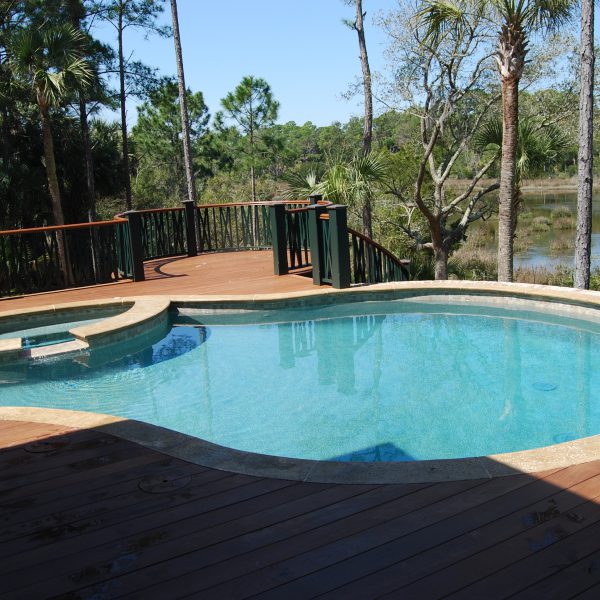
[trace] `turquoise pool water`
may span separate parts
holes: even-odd
[[[136,352],[124,347],[93,355],[0,366],[0,405],[39,406],[91,411],[133,418],[166,427],[236,449],[289,457],[351,461],[399,461],[476,456],[539,447],[600,433],[600,326],[593,321],[488,306],[482,308],[431,302],[422,303],[388,302],[345,306],[342,317],[330,318],[332,308],[266,312],[231,318],[235,325],[219,325],[229,317],[199,315],[176,319],[164,337]]]
[[[61,343],[75,339],[68,331],[74,328],[93,324],[126,311],[129,306],[118,306],[114,307],[106,307],[59,312],[50,314],[30,315],[20,321],[18,317],[0,324],[0,339],[22,338],[22,347],[26,349]]]

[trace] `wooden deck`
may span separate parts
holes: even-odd
[[[204,598],[229,599],[249,597],[303,599],[316,596],[348,600],[380,597],[417,599],[450,598],[591,599],[600,596],[600,461],[532,475],[521,474],[499,479],[411,485],[333,485],[262,479],[205,468],[169,457],[96,430],[72,430],[40,424],[0,421],[0,588],[2,598]]]
[[[17,298],[0,298],[0,311],[77,301],[129,296],[171,294],[258,294],[290,292],[316,289],[310,277],[298,275],[277,276],[273,275],[273,258],[271,250],[205,254],[194,258],[182,257],[149,261],[145,264],[146,281],[142,282],[122,281],[117,283],[29,295]]]

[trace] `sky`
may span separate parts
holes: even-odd
[[[201,91],[212,116],[220,109],[220,100],[237,86],[245,75],[251,75],[265,79],[271,86],[274,97],[280,104],[278,123],[293,121],[299,124],[310,121],[319,126],[346,121],[351,115],[362,115],[362,94],[348,100],[341,97],[361,74],[357,34],[341,22],[343,18],[353,18],[356,10],[341,0],[177,0],[186,82],[193,92]],[[176,75],[173,38],[162,39],[154,35],[145,40],[142,32],[126,30],[124,44],[127,57],[133,50],[135,58],[159,69],[161,75]],[[387,44],[386,35],[372,23],[375,15],[397,8],[397,0],[363,0],[363,8],[367,13],[365,24],[366,41],[372,71],[382,70],[385,66],[384,51]],[[116,47],[115,30],[105,25],[95,30],[95,35]],[[170,4],[167,0],[160,23],[170,24]],[[128,123],[133,125],[137,113],[132,102],[128,111]]]

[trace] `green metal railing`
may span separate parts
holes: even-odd
[[[409,262],[400,260],[387,250],[369,238],[357,231],[348,228],[351,252],[351,283],[356,284],[370,284],[409,280]]]
[[[194,256],[198,253],[239,251],[273,248],[275,273],[280,275],[312,267],[314,284],[328,283],[337,288],[408,279],[408,264],[360,233],[347,227],[347,207],[320,201],[316,196],[309,201],[297,201],[281,203],[232,203],[195,206],[193,202],[186,202],[184,207],[126,212],[111,221],[7,231],[0,232],[0,295],[9,295],[112,282],[126,277],[141,282],[144,278],[144,261],[183,255]]]
[[[307,207],[287,209],[285,212],[285,218],[286,234],[288,254],[288,270],[291,271],[309,267],[311,266],[309,229],[309,224],[308,220],[309,214]]]
[[[226,204],[201,205],[196,208],[196,215],[199,245],[198,250],[202,252],[220,252],[244,250],[255,250],[271,248],[271,233],[269,204],[263,203],[232,203]]]
[[[110,221],[3,231],[0,232],[0,295],[7,296],[112,282],[131,276],[131,260],[128,244],[128,223],[121,218]]]
[[[140,216],[141,229],[144,260],[182,255],[188,252],[186,239],[185,224],[185,209],[181,208],[156,209],[136,211]]]
[[[336,288],[345,288],[356,285],[409,280],[408,261],[401,261],[390,252],[366,236],[348,227],[347,222],[347,206],[318,203],[296,210],[288,210],[281,206],[272,207],[274,261],[276,274],[285,274],[298,268],[312,266],[313,281],[316,285],[329,284]]]

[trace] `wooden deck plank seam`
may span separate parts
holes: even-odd
[[[191,554],[200,550],[206,552],[210,552],[212,547],[229,543],[240,538],[239,533],[226,538],[224,538],[215,543],[206,545],[201,548],[195,548],[189,551],[168,558],[167,561],[175,560],[184,556]],[[166,561],[161,559],[161,560],[134,569],[125,575],[129,576],[135,574],[135,571],[154,569],[156,565],[166,562]],[[259,527],[243,533],[243,537],[245,537],[260,532],[265,528]],[[340,490],[340,486],[334,484],[319,492],[322,492],[336,490]],[[269,527],[280,525],[287,522],[289,519],[282,517],[280,521],[274,522]],[[254,518],[257,513],[254,515],[246,515],[238,520]],[[325,509],[329,506],[339,503],[339,500],[323,506],[322,509]],[[268,512],[272,510],[279,509],[285,505],[278,505],[278,506],[267,511],[258,511],[261,512]],[[381,487],[382,486],[370,486],[372,491]],[[303,515],[310,514],[315,511],[309,511],[301,514]],[[231,521],[213,528],[231,524]],[[347,499],[355,498],[357,494],[348,497]],[[203,531],[206,536],[210,528]],[[302,500],[306,497],[303,497],[294,502]],[[347,488],[356,486],[342,486]],[[216,561],[214,564],[219,564],[220,561]],[[361,488],[368,487],[363,485],[362,484]],[[303,486],[307,484],[299,484]],[[181,539],[179,539],[179,543],[181,543]]]
[[[544,502],[549,498],[585,482],[598,476],[597,474],[579,479],[565,490],[553,488],[549,489],[543,497],[537,499],[533,502],[529,501],[514,510],[503,513],[495,518],[480,524],[474,528],[463,532],[459,535],[427,548],[410,556],[404,557],[398,561],[372,572],[368,577],[373,577],[378,574],[381,575],[408,560],[428,553],[435,549],[459,540],[476,530],[489,527],[495,523],[508,518],[538,505]],[[411,585],[421,579],[427,578],[439,571],[449,568],[447,563],[434,571],[430,571],[422,577],[416,578],[403,586],[396,587],[391,593],[395,593],[399,589]],[[480,549],[471,554],[466,556],[454,562],[456,563],[460,562],[478,554]],[[561,472],[570,470],[568,468],[558,470],[554,473],[546,476],[549,477]],[[524,487],[510,492],[511,494],[524,491]],[[526,487],[544,479],[529,482]],[[508,538],[504,538],[497,543],[500,543],[515,536],[509,536]],[[486,503],[496,502],[499,498],[495,498]],[[489,549],[498,544],[494,543],[488,546]],[[335,589],[340,589],[349,584],[345,584]],[[520,535],[524,531],[519,531],[515,535]]]
[[[67,538],[52,542],[47,545],[41,545],[34,549],[24,549],[19,554],[23,553],[31,556],[45,549],[49,549],[48,546],[53,546],[53,556],[46,561],[42,561],[37,563],[40,568],[46,563],[61,559],[65,556],[70,556],[70,554],[60,555],[56,554],[60,551],[61,544],[73,543],[80,537],[94,535],[95,530],[90,531],[86,530]],[[150,517],[154,514],[164,511],[164,506],[160,507],[153,507],[151,512],[134,515],[136,519]],[[224,473],[224,475],[218,479],[209,483],[216,483],[225,480],[230,480],[236,477],[236,474],[228,473]],[[131,515],[124,515],[122,521],[117,521],[111,524],[116,525],[127,522],[131,519]],[[195,500],[204,500],[220,493],[218,491],[212,494],[208,494]],[[19,559],[18,554],[10,552],[10,558],[14,557],[14,562]],[[6,571],[6,564],[10,564],[10,560],[3,564],[6,573],[12,573],[16,571]],[[156,502],[167,502],[160,497],[157,493],[157,498]],[[248,482],[236,485],[236,488],[248,485]],[[88,550],[93,550],[96,546],[92,546],[85,549]],[[176,506],[180,507],[190,502],[186,502]],[[79,551],[70,553],[76,555]],[[147,532],[141,531],[142,534]],[[144,504],[142,502],[137,504]]]
[[[438,571],[433,572],[406,585],[394,589],[392,595],[407,587],[412,586],[422,580],[429,579],[433,574],[442,572],[449,569],[453,569],[458,565],[466,562],[474,556],[479,556],[484,552],[514,540],[525,535],[529,535],[536,530],[541,531],[543,528],[548,526],[548,522],[543,522],[502,540],[488,546],[470,556],[449,564]],[[450,597],[469,588],[478,583],[507,569],[511,566],[522,561],[522,559],[516,559],[506,565],[495,570],[484,576],[482,576],[471,582],[454,590],[443,597]],[[569,534],[560,540],[536,552],[543,552],[549,550],[564,541],[573,534]],[[580,503],[575,505],[574,508],[578,508],[585,505],[595,503],[585,500]],[[600,493],[593,498],[600,498]],[[591,526],[588,523],[586,527]]]
[[[239,554],[236,558],[242,558],[253,555],[251,554],[256,551],[271,553],[273,552],[272,546],[283,543],[289,543],[295,546],[299,537],[321,531],[325,528],[350,519],[360,519],[362,514],[367,510],[361,510],[352,512],[339,518],[332,519],[325,524],[321,524],[317,526],[303,529],[295,535],[291,535],[285,538],[283,542],[280,540],[273,543],[261,546],[252,550],[252,551]],[[451,483],[472,488],[485,482],[482,481],[472,481],[454,482]],[[419,510],[423,509],[424,505],[408,511],[403,511],[398,518],[406,518],[411,514]],[[431,489],[443,489],[439,484],[434,484],[415,491],[409,495]],[[193,578],[195,572],[198,579],[197,573],[209,567],[205,566],[200,569],[192,571],[187,575]],[[381,504],[369,507],[368,511],[374,511],[381,507]],[[216,584],[211,586],[207,586],[202,590],[213,590],[220,584]],[[228,569],[231,569],[231,558],[228,558]],[[377,526],[384,526],[387,522],[377,523]],[[210,568],[214,567],[217,563],[211,563]],[[383,504],[392,504],[395,502],[386,502]],[[364,530],[371,529],[368,525]],[[301,552],[296,551],[298,555]],[[448,493],[447,497],[452,494]]]
[[[349,560],[359,560],[361,556],[368,554],[394,542],[397,542],[406,537],[417,535],[424,531],[432,528],[436,528],[442,523],[446,521],[452,521],[470,511],[477,509],[486,504],[497,501],[502,496],[517,490],[521,490],[531,484],[535,483],[535,481],[527,481],[518,487],[495,495],[488,499],[483,499],[477,504],[470,505],[456,513],[447,516],[432,524],[429,524],[408,533],[403,534],[391,540],[386,540],[379,544],[375,544],[362,551],[354,552],[350,557],[339,560],[326,565],[311,572],[288,581],[272,588],[274,590],[287,586],[310,575],[314,575],[320,572],[324,572]],[[426,552],[436,546],[462,536],[462,532],[452,538],[445,539],[438,544],[426,548],[421,552]],[[387,565],[368,574],[371,576],[404,560],[409,557],[405,557],[399,561]],[[458,493],[461,495],[471,492],[474,488]],[[348,537],[355,537],[363,534],[365,532],[361,532]],[[409,555],[410,557],[417,556],[420,552]],[[547,475],[553,474],[561,469],[558,469]],[[336,589],[342,586],[338,586],[329,591]],[[343,583],[346,585],[351,581]]]

